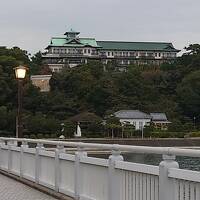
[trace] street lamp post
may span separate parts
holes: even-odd
[[[16,136],[17,138],[21,138],[23,137],[23,133],[22,116],[22,99],[23,93],[22,95],[23,80],[25,79],[27,70],[28,70],[28,68],[23,66],[19,66],[15,68],[14,67],[15,73],[15,75],[18,82],[18,104],[17,115],[16,126],[17,124],[16,129]]]

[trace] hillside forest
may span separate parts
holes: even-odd
[[[10,48],[0,47],[0,136],[15,136],[17,105],[17,81],[16,81],[13,68],[21,64],[25,65],[29,67],[28,75],[23,84],[23,121],[24,133],[26,137],[38,138],[45,137],[55,137],[59,135],[61,130],[61,124],[65,123],[65,135],[68,137],[72,136],[76,125],[69,121],[70,117],[86,111],[96,114],[101,119],[109,119],[112,113],[122,109],[129,109],[140,110],[147,113],[154,112],[163,112],[167,114],[168,118],[172,123],[169,128],[169,131],[178,132],[188,132],[192,130],[198,130],[200,126],[200,45],[193,44],[186,48],[186,53],[179,57],[171,64],[163,64],[159,67],[146,65],[142,66],[129,66],[127,70],[122,72],[116,69],[115,64],[111,62],[104,66],[99,62],[95,61],[73,68],[66,68],[60,73],[54,73],[50,82],[51,91],[43,94],[39,89],[32,85],[30,79],[30,75],[41,74],[48,74],[50,71],[47,66],[43,66],[41,52],[39,52],[32,56],[26,51],[16,47]],[[103,136],[109,127],[97,122],[95,124],[91,124],[88,130],[89,137],[96,136]],[[116,128],[118,123],[110,119],[110,127],[114,123]]]

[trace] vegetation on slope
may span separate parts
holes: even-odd
[[[51,92],[47,93],[40,93],[38,88],[34,87],[28,78],[24,83],[23,116],[25,134],[46,134],[46,138],[51,134],[59,133],[61,128],[60,124],[64,121],[67,125],[66,130],[72,134],[73,125],[66,122],[68,118],[76,114],[86,111],[92,112],[103,118],[120,109],[138,109],[145,112],[165,112],[172,123],[172,129],[190,129],[194,124],[194,118],[197,128],[200,122],[200,45],[190,45],[187,49],[188,53],[179,58],[172,64],[164,64],[160,67],[148,66],[130,66],[127,72],[120,72],[115,70],[114,64],[110,63],[106,66],[107,71],[103,71],[104,67],[100,62],[93,62],[71,69],[65,69],[60,73],[54,73],[50,83],[51,87]],[[17,102],[17,86],[14,74],[13,68],[20,64],[24,64],[30,67],[29,75],[48,72],[46,68],[41,68],[41,53],[39,52],[30,59],[26,51],[15,47],[11,49],[0,48],[0,133],[3,135],[14,135],[15,129],[15,121]]]

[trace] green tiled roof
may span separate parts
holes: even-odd
[[[54,46],[63,46],[66,42],[66,38],[52,38],[51,40],[51,44],[49,45]]]
[[[95,47],[99,47],[95,39],[93,38],[80,38],[80,42],[86,45],[89,45]]]
[[[150,51],[164,51],[175,52],[179,52],[179,50],[175,49],[172,43],[152,42],[128,42],[108,41],[97,41],[93,38],[76,38],[58,37],[53,37],[51,40],[51,42],[47,48],[53,46],[63,47],[61,46],[70,47],[78,47],[91,46],[96,48],[100,48],[99,47],[105,50],[123,50]]]
[[[175,49],[172,44],[173,43],[168,43],[150,42],[126,42],[108,41],[97,41],[97,44],[103,48],[101,49],[110,50],[130,50],[147,51],[172,51],[177,52],[180,50]]]
[[[96,40],[93,38],[81,38],[77,39],[79,43],[75,44],[70,43],[70,41],[71,41],[73,40],[69,39],[62,37],[64,38],[58,37],[53,37],[51,40],[51,42],[49,46],[67,46],[82,47],[88,45],[94,47],[100,47],[97,44]]]

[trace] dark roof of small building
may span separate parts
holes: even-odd
[[[151,117],[152,117],[152,121],[168,121],[167,117],[165,113],[150,113]]]
[[[76,122],[91,122],[100,121],[102,120],[101,117],[100,117],[93,113],[89,112],[83,112],[81,113],[76,115],[68,119],[69,121]]]
[[[179,50],[175,49],[172,43],[158,42],[131,42],[113,41],[97,41],[98,46],[100,46],[103,48],[101,49],[110,50],[129,50],[146,51],[162,51],[175,52],[179,52]]]
[[[117,118],[122,119],[151,119],[151,116],[145,113],[138,110],[121,110],[114,113],[114,114]]]
[[[80,32],[76,31],[71,28],[71,29],[67,31],[64,35],[67,35],[69,33],[80,34]]]

